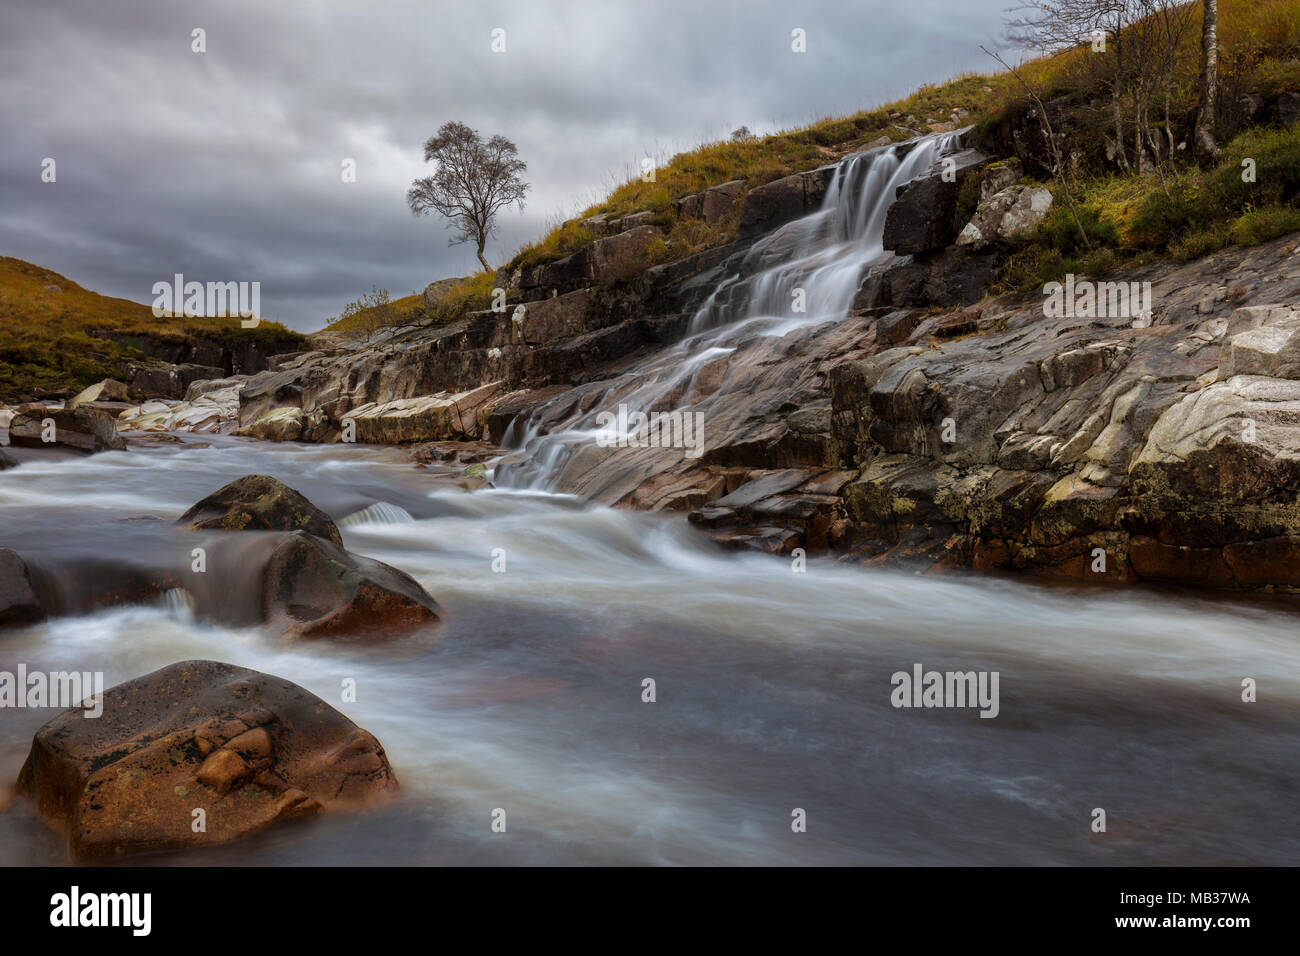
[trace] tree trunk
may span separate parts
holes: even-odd
[[[1200,90],[1200,98],[1194,133],[1196,155],[1203,159],[1213,159],[1221,153],[1213,135],[1217,86],[1217,0],[1203,0],[1203,21]]]
[[[485,272],[492,272],[491,268],[485,258],[484,254],[485,242],[480,241],[477,246],[477,256]]]

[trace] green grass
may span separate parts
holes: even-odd
[[[1221,159],[1209,168],[1190,167],[1161,179],[1157,174],[1098,177],[1081,182],[1075,200],[1090,243],[1085,244],[1058,187],[1052,186],[1057,200],[1035,236],[1025,240],[1000,271],[997,289],[1027,291],[1070,271],[1099,275],[1122,264],[1138,264],[1168,255],[1181,260],[1195,259],[1233,244],[1251,246],[1300,230],[1300,124],[1289,128],[1261,127],[1246,130],[1224,146]],[[1244,159],[1254,159],[1255,182],[1243,182]]]

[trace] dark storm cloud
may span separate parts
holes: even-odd
[[[642,156],[665,158],[744,124],[761,133],[879,104],[960,72],[990,68],[978,45],[995,41],[1006,0],[845,0],[841,2],[509,2],[487,3],[218,0],[211,2],[6,2],[0,14],[0,254],[32,260],[99,292],[150,302],[152,284],[177,272],[198,280],[260,280],[264,314],[310,330],[373,284],[404,295],[441,276],[466,274],[475,266],[472,247],[450,247],[440,221],[413,219],[403,201],[410,180],[426,173],[420,145],[445,119],[460,119],[489,135],[500,132],[516,140],[533,186],[525,213],[506,211],[488,258],[499,263],[552,222],[581,210],[633,174]],[[791,53],[790,32],[806,30],[808,53]],[[57,183],[40,182],[41,160],[57,161]],[[206,30],[207,53],[191,53],[191,30]],[[356,159],[358,182],[341,182],[343,158]],[[505,29],[506,53],[491,52],[491,31]]]

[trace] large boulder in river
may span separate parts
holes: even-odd
[[[0,448],[0,471],[17,466],[20,462],[2,448]]]
[[[228,484],[195,504],[177,522],[190,530],[208,529],[292,531],[301,530],[328,540],[341,547],[342,539],[333,520],[301,494],[272,477],[264,475],[246,475]]]
[[[25,563],[16,552],[6,549],[0,549],[0,628],[30,624],[44,619],[45,613],[33,589],[29,573]]]
[[[313,535],[295,531],[273,550],[263,574],[263,606],[265,619],[291,637],[334,637],[402,634],[438,622],[437,604],[418,582],[403,572],[384,563],[349,552]]]
[[[57,409],[36,405],[26,405],[20,407],[10,424],[9,437],[11,444],[26,447],[47,447],[55,445],[89,453],[113,450],[126,450],[125,442],[118,434],[113,417],[102,411],[91,408]]]
[[[71,856],[80,862],[136,853],[221,844],[245,837],[280,821],[326,811],[355,809],[372,804],[398,787],[384,750],[376,738],[307,690],[280,678],[217,661],[184,661],[113,687],[103,694],[101,717],[89,720],[84,709],[67,710],[38,730],[17,782],[17,791],[31,798],[48,824],[67,838]]]

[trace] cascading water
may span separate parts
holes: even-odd
[[[560,485],[565,468],[579,449],[593,445],[612,445],[628,437],[626,421],[617,411],[643,414],[669,406],[673,396],[682,394],[701,368],[758,336],[781,337],[800,329],[845,319],[864,278],[894,258],[882,245],[885,218],[900,186],[926,172],[945,156],[961,149],[962,131],[929,136],[848,156],[836,168],[819,210],[786,225],[755,243],[734,273],[720,283],[691,318],[686,338],[631,371],[610,378],[570,416],[556,424],[542,406],[524,426],[512,425],[505,444],[515,450],[498,463],[493,477],[497,486],[553,490]]]

